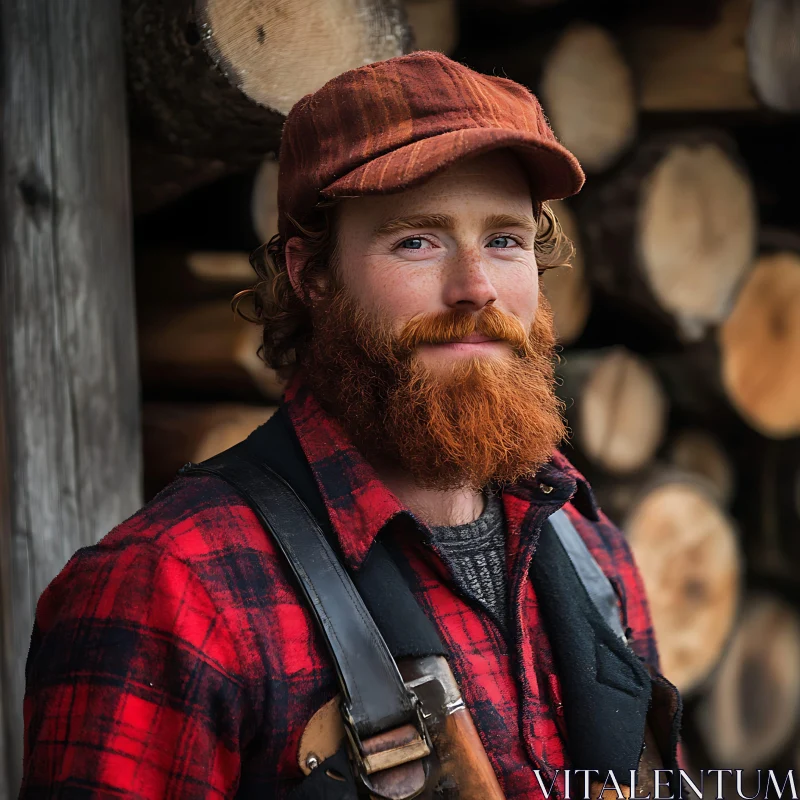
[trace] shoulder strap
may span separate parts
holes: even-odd
[[[568,556],[590,599],[608,626],[623,641],[627,641],[615,592],[610,581],[601,568],[563,509],[560,509],[550,516],[549,520]]]
[[[435,655],[447,656],[447,652],[433,624],[416,600],[406,579],[406,558],[398,548],[390,548],[391,541],[385,543],[379,538],[372,546],[366,559],[357,571],[348,573],[395,660]],[[338,556],[338,544],[326,506],[312,471],[284,407],[280,406],[277,412],[264,424],[251,433],[243,443],[249,459],[268,466],[289,484],[311,513]]]
[[[200,464],[187,464],[180,474],[204,473],[214,475],[226,481],[245,498],[271,533],[290,566],[323,634],[335,665],[348,712],[358,736],[363,739],[414,720],[416,713],[413,695],[408,691],[384,640],[352,582],[313,516],[291,487],[269,467],[253,460],[240,444]]]

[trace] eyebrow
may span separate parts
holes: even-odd
[[[418,214],[390,219],[376,226],[372,233],[377,237],[392,234],[407,230],[423,228],[432,228],[450,230],[455,228],[455,221],[452,216],[445,214]],[[484,220],[484,226],[488,228],[501,229],[514,227],[523,229],[530,233],[535,234],[537,227],[535,220],[531,217],[523,215],[504,213],[488,215]]]

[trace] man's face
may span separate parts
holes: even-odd
[[[559,402],[555,396],[552,357],[555,342],[550,308],[538,298],[538,272],[533,250],[535,229],[530,191],[512,155],[494,152],[457,165],[419,187],[395,195],[344,200],[336,221],[338,254],[322,284],[311,293],[312,334],[299,363],[316,397],[342,424],[369,461],[407,470],[419,485],[442,489],[468,485],[478,489],[490,482],[510,482],[530,473],[547,460],[565,431]],[[292,269],[292,248],[287,245],[287,263]]]
[[[528,332],[538,309],[538,276],[534,248],[535,222],[529,186],[513,154],[501,149],[460,162],[420,186],[396,194],[344,200],[336,220],[339,251],[338,276],[343,287],[372,318],[378,319],[397,337],[413,319],[455,310],[474,317],[490,306],[519,321],[521,331]],[[437,372],[460,360],[471,358],[510,358],[511,346],[477,331],[464,335],[456,342],[421,344],[415,349],[421,362]]]

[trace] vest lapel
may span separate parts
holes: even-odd
[[[561,681],[568,741],[567,748],[573,769],[595,769],[604,777],[611,770],[620,778],[627,778],[638,767],[651,691],[651,683],[648,671],[635,654],[610,628],[592,602],[551,524],[545,522],[532,561],[531,574],[545,627],[551,642]]]

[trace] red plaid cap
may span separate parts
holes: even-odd
[[[280,155],[278,200],[279,230],[285,242],[295,231],[287,215],[304,225],[310,221],[318,202],[328,199],[398,192],[419,184],[460,159],[499,148],[512,148],[529,175],[534,201],[558,199],[578,193],[586,177],[576,157],[557,141],[537,99],[528,89],[512,80],[478,73],[436,51],[419,51],[346,71],[294,104],[284,125]]]

